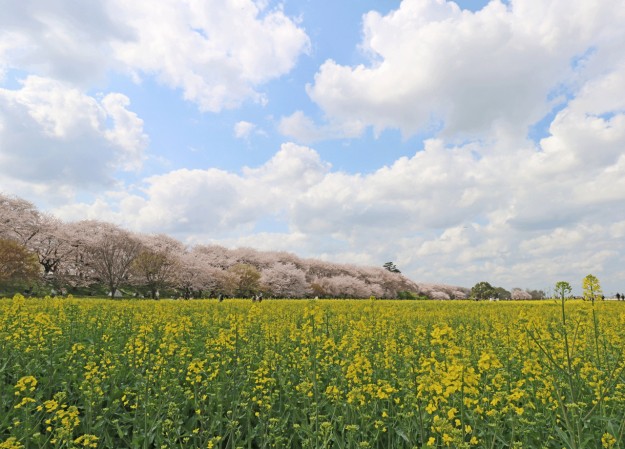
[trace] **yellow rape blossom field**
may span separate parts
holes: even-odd
[[[533,302],[335,301],[278,300],[255,303],[248,301],[123,301],[76,299],[26,299],[18,297],[0,300],[0,448],[351,448],[623,448],[625,426],[625,308],[619,302],[566,302],[564,316],[561,304],[554,301]]]

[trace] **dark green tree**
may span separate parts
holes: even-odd
[[[496,291],[494,287],[489,283],[485,281],[481,281],[476,284],[471,290],[471,298],[477,301],[487,299],[496,295]]]
[[[544,291],[542,290],[528,290],[530,289],[526,290],[531,296],[532,299],[541,300],[539,299],[544,299],[546,296]]]
[[[401,273],[401,272],[396,266],[393,262],[389,261],[384,264],[383,267],[387,270],[394,273]]]
[[[505,300],[510,300],[511,298],[511,292],[507,290],[502,287],[495,287],[494,290],[495,294],[494,295],[495,298]]]

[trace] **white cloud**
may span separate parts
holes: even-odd
[[[442,130],[445,136],[479,135],[502,128],[524,137],[528,127],[542,118],[563,98],[558,92],[575,91],[577,84],[595,73],[604,71],[623,59],[614,52],[625,45],[624,12],[618,0],[608,0],[590,3],[582,0],[544,2],[540,0],[511,1],[509,5],[494,0],[478,12],[461,11],[455,3],[435,0],[403,0],[399,8],[385,16],[373,11],[365,16],[362,48],[371,56],[370,64],[351,67],[329,60],[322,65],[308,91],[310,96],[323,110],[331,122],[360,122],[377,129],[397,128],[408,134],[427,129]]]
[[[292,197],[310,188],[320,182],[330,169],[330,164],[322,161],[318,153],[310,148],[290,143],[284,143],[281,148],[269,161],[258,168],[252,168],[244,167],[243,174],[245,178],[258,181],[263,184],[266,192],[271,192],[278,189],[280,195]]]
[[[240,121],[235,124],[234,129],[234,134],[236,138],[243,139],[248,139],[251,134],[257,127],[256,125],[250,122],[244,121]]]
[[[266,101],[264,95],[256,91],[256,87],[291,70],[299,56],[308,50],[309,40],[305,32],[279,9],[269,10],[259,3],[248,0],[209,1],[201,0],[167,0],[156,3],[147,1],[133,2],[111,0],[116,11],[135,32],[136,39],[113,43],[114,53],[131,70],[155,75],[168,86],[182,89],[185,99],[195,102],[204,111],[217,111],[238,106],[247,98],[262,102]]]
[[[217,111],[238,106],[247,99],[265,103],[266,97],[256,89],[264,83],[289,72],[300,55],[309,49],[309,40],[303,29],[279,9],[268,9],[267,5],[249,0],[164,0],[160,2],[112,0],[79,3],[69,0],[42,2],[27,0],[4,5],[0,19],[0,73],[12,68],[85,86],[92,85],[112,70],[128,73],[137,81],[144,75],[153,75],[169,87],[182,90],[185,99],[194,102],[204,111]]]
[[[132,30],[126,26],[117,14],[109,8],[109,2],[78,2],[67,0],[41,2],[30,0],[18,1],[3,1],[0,19],[0,66],[25,70],[44,76],[80,84],[90,83],[101,79],[112,63],[111,41],[132,39]]]
[[[112,186],[113,172],[118,169],[135,169],[140,167],[143,160],[143,152],[147,144],[147,137],[143,132],[143,122],[129,109],[129,99],[121,94],[109,94],[99,99],[88,96],[79,91],[60,82],[29,75],[18,90],[0,89],[0,175],[23,183],[27,181],[51,191],[60,188],[74,187],[89,188],[96,186]]]
[[[363,133],[365,126],[358,121],[350,122],[345,122],[338,124],[332,124],[318,125],[301,111],[297,111],[289,116],[282,117],[279,123],[278,128],[279,132],[285,136],[307,144],[322,140],[327,140],[341,138],[353,138],[358,137]]]
[[[197,170],[182,169],[145,179],[144,196],[122,194],[115,198],[101,198],[112,205],[108,211],[103,211],[100,205],[76,204],[59,208],[55,211],[65,219],[77,219],[82,216],[93,216],[95,207],[99,216],[135,229],[150,231],[157,229],[163,232],[203,235],[209,236],[220,235],[225,236],[242,230],[251,231],[257,221],[269,216],[280,216],[287,211],[295,198],[320,180],[329,169],[329,165],[321,161],[317,153],[309,148],[285,143],[278,152],[265,164],[257,168],[244,168],[241,175],[217,169]]]
[[[427,141],[424,151],[417,152],[412,158],[401,158],[389,167],[383,167],[368,175],[351,175],[343,173],[331,173],[302,196],[294,207],[294,225],[299,229],[309,232],[329,232],[340,229],[344,232],[352,232],[356,230],[381,230],[392,229],[412,232],[426,228],[440,228],[457,225],[468,217],[473,217],[483,211],[486,203],[494,207],[502,202],[501,193],[488,189],[497,173],[487,160],[476,159],[473,155],[474,145],[454,148],[445,148],[440,140]]]
[[[130,105],[130,101],[125,95],[117,93],[112,93],[107,95],[102,99],[101,104],[106,114],[113,121],[113,128],[106,130],[104,134],[107,139],[123,150],[122,156],[120,160],[123,164],[123,168],[128,169],[139,169],[143,160],[143,151],[147,143],[147,138],[143,131],[143,121],[134,113],[126,109]]]
[[[166,232],[189,241],[250,245],[296,252],[301,255],[365,263],[395,261],[404,273],[419,281],[456,282],[466,286],[483,279],[507,287],[548,287],[558,280],[578,281],[590,271],[614,289],[622,279],[625,249],[625,151],[625,75],[623,11],[617,1],[493,1],[476,13],[460,10],[454,3],[435,0],[404,0],[399,8],[385,16],[372,12],[364,17],[363,49],[372,57],[368,65],[350,67],[326,60],[307,90],[328,121],[320,125],[300,111],[281,119],[279,131],[301,142],[360,136],[366,127],[400,129],[407,134],[430,128],[435,135],[413,154],[366,174],[337,172],[311,148],[287,142],[264,164],[239,170],[179,169],[146,178],[131,187],[114,181],[114,171],[140,167],[147,142],[141,119],[131,109],[128,98],[116,93],[100,96],[87,95],[84,87],[114,68],[140,77],[154,75],[205,110],[218,111],[250,99],[263,102],[262,84],[288,72],[309,43],[304,30],[280,10],[249,0],[230,1],[168,0],[154,3],[113,0],[72,10],[70,1],[58,0],[40,9],[31,1],[21,2],[0,18],[0,70],[18,68],[46,75],[27,77],[19,89],[0,89],[0,184],[37,195],[73,199],[55,210],[64,219],[97,218],[113,221],[141,232]],[[527,129],[557,105],[546,136],[536,145],[526,139]],[[245,138],[259,131],[254,123],[241,121],[234,126],[235,137]],[[107,188],[94,202],[84,202],[77,191]],[[65,26],[79,20],[81,11],[92,14],[74,27]],[[280,224],[274,233],[262,227],[267,222]],[[51,77],[82,85],[78,89]],[[97,23],[93,36],[84,36]]]
[[[623,112],[615,112],[597,124],[596,118],[618,109],[610,95],[591,109],[582,94],[554,119],[549,137],[543,140],[541,147],[509,147],[494,141],[448,147],[440,138],[427,141],[422,151],[365,175],[332,171],[313,149],[286,143],[267,163],[255,168],[244,168],[240,174],[219,170],[180,170],[147,179],[144,197],[128,196],[114,202],[119,206],[111,216],[137,230],[168,232],[193,242],[214,242],[296,252],[301,255],[362,263],[396,261],[404,273],[419,281],[438,281],[469,286],[482,279],[507,287],[547,288],[557,280],[577,281],[590,272],[601,277],[606,288],[617,288],[619,264],[624,264],[625,242],[615,237],[623,233],[622,205],[625,201],[625,159],[621,156],[625,143]],[[288,230],[255,232],[256,225],[270,218],[284,225]],[[575,127],[584,130],[583,144],[562,143]],[[603,82],[594,79],[581,90],[596,99]],[[598,157],[590,163],[585,158],[594,154]],[[93,206],[102,215],[100,203]],[[605,75],[612,80],[618,73]]]

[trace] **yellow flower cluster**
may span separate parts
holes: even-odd
[[[562,322],[560,305],[548,301],[499,303],[388,301],[268,301],[252,304],[248,301],[109,301],[78,299],[26,299],[0,300],[0,367],[9,359],[0,390],[0,406],[9,411],[0,430],[0,449],[31,447],[97,448],[102,447],[274,447],[418,448],[547,447],[622,447],[625,412],[625,311],[617,304],[567,303],[568,320]]]
[[[16,439],[17,438],[11,437],[6,440],[2,442],[0,442],[0,449],[22,449],[25,447]]]

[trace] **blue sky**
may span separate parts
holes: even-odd
[[[293,252],[301,256],[378,266],[391,259],[413,280],[471,286],[482,279],[506,287],[550,289],[560,279],[578,286],[586,273],[598,276],[608,294],[625,290],[625,55],[625,10],[619,0],[523,1],[366,0],[335,2],[327,0],[164,0],[159,2],[110,0],[77,5],[69,0],[48,2],[0,0],[0,192],[21,196],[65,220],[103,219],[139,232],[168,233],[190,244],[211,243]]]

